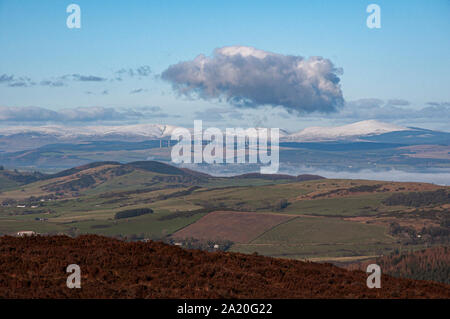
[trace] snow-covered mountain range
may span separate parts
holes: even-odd
[[[134,125],[110,126],[94,126],[74,127],[58,125],[10,127],[0,128],[0,135],[5,137],[25,134],[37,138],[44,136],[51,137],[62,141],[102,139],[112,139],[116,138],[123,139],[156,139],[169,138],[174,130],[177,126],[170,125],[150,124],[138,124]],[[374,120],[367,120],[342,126],[330,127],[309,127],[294,133],[290,133],[280,129],[280,138],[282,141],[303,142],[331,141],[335,140],[356,139],[362,137],[382,134],[391,132],[412,130],[414,129],[399,126]]]
[[[129,137],[140,137],[150,139],[156,139],[170,137],[176,126],[171,125],[149,124],[138,124],[134,125],[110,126],[92,126],[74,127],[58,125],[32,126],[24,126],[0,128],[0,135],[7,136],[22,134],[32,134],[54,136],[63,139],[73,139],[78,138],[82,139],[91,138],[118,137],[116,136]]]
[[[308,141],[331,141],[338,140],[383,134],[391,132],[412,130],[412,129],[378,121],[374,120],[367,120],[346,125],[333,127],[310,127],[289,135],[285,137],[286,140],[299,142]]]
[[[417,128],[408,128],[371,120],[334,127],[309,127],[294,133],[280,129],[280,163],[284,163],[286,171],[292,172],[302,170],[306,167],[317,167],[321,169],[340,171],[350,169],[372,169],[382,167],[406,167],[412,170],[441,167],[448,168],[448,158],[450,143],[450,133]],[[119,126],[94,126],[78,127],[62,126],[8,127],[0,128],[0,164],[6,167],[30,170],[60,170],[97,161],[110,161],[127,162],[139,160],[149,160],[170,161],[170,153],[167,147],[175,144],[168,142],[177,126],[153,124],[140,124]],[[226,174],[236,169],[228,166],[220,168],[214,167],[210,169],[216,174]],[[254,130],[246,129],[246,136],[254,135]],[[251,167],[243,166],[241,172],[251,171]],[[210,127],[203,124],[203,130]],[[194,134],[192,126],[189,131]],[[209,140],[210,136],[203,139]]]

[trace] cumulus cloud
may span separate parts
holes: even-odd
[[[47,121],[87,121],[119,119],[124,115],[113,108],[99,107],[82,107],[71,109],[64,109],[55,111],[40,107],[30,106],[32,107],[0,107],[0,121],[11,122],[26,122],[30,121],[34,122]]]
[[[427,105],[434,107],[446,107],[450,106],[450,102],[428,102]]]
[[[84,107],[61,109],[57,111],[35,106],[25,107],[8,107],[0,106],[0,122],[7,124],[19,122],[81,122],[104,121],[126,121],[147,118],[164,118],[171,117],[170,115],[162,112],[160,108],[155,106],[131,108],[92,107]]]
[[[4,107],[0,106],[0,121],[4,122],[11,121],[41,121],[46,120],[50,118],[56,118],[58,115],[58,113],[54,111],[38,107]]]
[[[0,76],[0,83],[9,83],[14,80],[14,76],[12,75],[3,74],[1,75]]]
[[[199,119],[204,121],[219,122],[223,121],[225,120],[222,114],[217,112],[211,112],[210,108],[209,110],[202,111],[198,111],[194,113],[194,115],[195,119]]]
[[[170,118],[168,117],[174,118],[178,118],[181,116],[177,115],[173,115],[162,112],[162,109],[158,106],[139,106],[135,107],[129,107],[125,109],[119,109],[121,110],[129,117],[134,116],[138,118]]]
[[[235,109],[226,108],[218,107],[212,107],[214,108],[209,108],[203,111],[198,111],[194,113],[194,118],[200,120],[215,122],[223,121],[228,120],[244,120],[244,114]]]
[[[0,76],[0,84],[5,84],[10,87],[27,87],[35,85],[36,83],[29,78],[27,77],[17,77],[13,75],[3,74],[1,75]]]
[[[101,107],[78,107],[80,108],[68,109],[59,110],[58,114],[60,115],[62,121],[85,121],[108,120],[115,120],[121,118],[122,114],[113,108]]]
[[[232,105],[244,107],[255,107],[263,105],[281,106],[290,112],[300,113],[321,112],[335,112],[344,102],[340,84],[341,69],[335,67],[330,60],[320,57],[310,57],[306,59],[300,56],[282,55],[245,46],[232,46],[216,49],[211,57],[199,55],[193,60],[179,63],[171,66],[162,73],[161,77],[172,84],[175,91],[182,95],[193,96],[206,100],[223,98]]]
[[[348,124],[371,119],[395,124],[408,127],[412,127],[427,128],[437,130],[448,131],[448,124],[450,121],[450,102],[430,102],[421,106],[402,100],[404,102],[392,103],[392,100],[385,100],[374,98],[366,98],[362,99],[346,101],[344,107],[337,112],[328,115],[325,125],[323,115],[316,112],[305,115],[302,122],[302,127],[311,126],[331,126]],[[289,126],[292,121],[292,116],[285,109],[273,109],[273,112],[268,111],[264,113],[271,119],[281,121],[280,127],[284,127],[282,123],[287,123],[285,128]],[[290,129],[294,131],[298,130],[294,124]],[[291,122],[285,122],[285,120],[291,120]]]
[[[402,99],[392,99],[387,101],[387,104],[397,106],[405,106],[410,105],[410,102],[406,100]]]
[[[105,90],[94,92],[96,91],[89,91],[91,90],[85,91],[84,90],[84,94],[89,95],[109,95],[109,90],[105,89]]]
[[[33,82],[31,82],[28,80],[24,81],[19,81],[13,82],[7,85],[10,87],[29,87],[35,85],[35,83]]]
[[[151,106],[145,105],[147,106],[139,106],[128,108],[127,109],[136,111],[144,113],[149,113],[160,112],[162,111],[161,107],[157,106]]]
[[[5,84],[10,87],[29,87],[38,84],[42,86],[57,87],[67,86],[67,81],[92,82],[102,82],[108,79],[99,76],[93,75],[69,74],[63,75],[55,78],[45,79],[37,83],[28,77],[19,77],[12,75],[2,74],[0,77],[0,84]]]
[[[142,88],[138,88],[140,89],[134,89],[130,91],[130,94],[137,94],[142,93],[148,91]]]
[[[44,86],[57,87],[61,87],[66,85],[63,81],[59,79],[60,80],[42,80],[40,83],[40,85]]]
[[[338,112],[329,115],[328,119],[335,122],[335,124],[348,123],[371,119],[387,122],[395,123],[399,125],[421,127],[428,127],[441,130],[448,130],[447,122],[450,122],[450,103],[446,102],[430,102],[421,107],[417,106],[412,107],[409,103],[393,103],[390,100],[386,101],[379,99],[368,98],[350,101],[346,101],[345,106]],[[323,120],[323,117],[317,113],[312,113],[305,117],[305,120],[316,121]],[[285,111],[274,115],[280,118],[289,119],[289,114]]]
[[[0,74],[0,85],[5,85],[11,87],[28,87],[37,85],[51,87],[60,87],[67,86],[70,81],[83,82],[104,82],[110,80],[112,81],[117,80],[122,81],[123,76],[133,77],[140,79],[143,77],[147,77],[151,75],[151,69],[148,65],[145,65],[134,68],[124,68],[113,73],[111,77],[107,77],[89,74],[79,74],[77,73],[61,75],[56,77],[51,77],[43,79],[39,81],[35,81],[28,77],[24,76],[19,76],[7,74]]]
[[[72,74],[70,75],[66,75],[62,77],[64,78],[68,78],[75,81],[88,82],[100,82],[105,81],[108,79],[99,76],[91,75]]]
[[[114,79],[121,81],[123,76],[136,77],[146,77],[150,76],[152,72],[150,66],[146,65],[145,65],[134,68],[122,68],[114,73],[118,76]]]

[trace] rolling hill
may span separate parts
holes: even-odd
[[[135,240],[153,239],[183,246],[209,249],[216,244],[222,249],[250,254],[254,252],[267,256],[337,262],[344,260],[360,260],[375,256],[386,255],[402,247],[413,250],[449,242],[448,223],[449,216],[448,187],[424,183],[406,183],[360,180],[326,179],[320,176],[302,175],[297,176],[249,174],[230,177],[217,177],[153,161],[122,163],[112,161],[87,164],[53,174],[34,174],[29,182],[9,183],[0,194],[0,234],[13,234],[24,229],[46,234],[67,234],[73,236],[84,234],[97,234]],[[129,211],[151,211],[153,213],[119,219],[114,217]],[[4,171],[6,177],[15,171]],[[440,194],[434,201],[434,194]]]

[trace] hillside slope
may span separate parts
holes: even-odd
[[[205,251],[187,250],[161,243],[151,242],[146,243],[140,242],[131,243],[93,235],[72,238],[63,236],[22,238],[0,237],[0,298],[450,298],[450,285],[382,276],[382,289],[370,289],[366,287],[367,274],[357,271],[352,272],[329,264],[319,264],[234,253],[209,253]],[[68,274],[64,271],[68,265],[77,263],[81,268],[81,289],[68,289],[65,284]]]
[[[438,246],[416,251],[403,253],[398,252],[369,261],[347,265],[347,268],[352,270],[357,269],[365,269],[366,266],[371,263],[377,263],[383,270],[383,272],[392,276],[422,280],[431,280],[450,284],[450,246]]]

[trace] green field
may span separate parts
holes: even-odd
[[[352,222],[334,218],[330,218],[298,217],[276,227],[257,238],[250,243],[255,244],[305,244],[328,245],[334,245],[354,243],[362,244],[385,243],[393,243],[393,238],[387,235],[384,227]]]
[[[234,251],[249,253],[256,252],[263,255],[296,258],[327,257],[357,256],[360,255],[374,255],[381,254],[395,245],[395,239],[386,234],[386,230],[384,227],[346,221],[337,218],[317,217],[297,217],[270,230],[255,239],[247,245],[242,244],[232,247]]]
[[[386,194],[376,194],[374,195],[340,198],[318,199],[305,201],[297,201],[291,204],[285,211],[286,213],[316,215],[339,216],[358,216],[375,215],[379,206],[381,201],[389,195]]]

